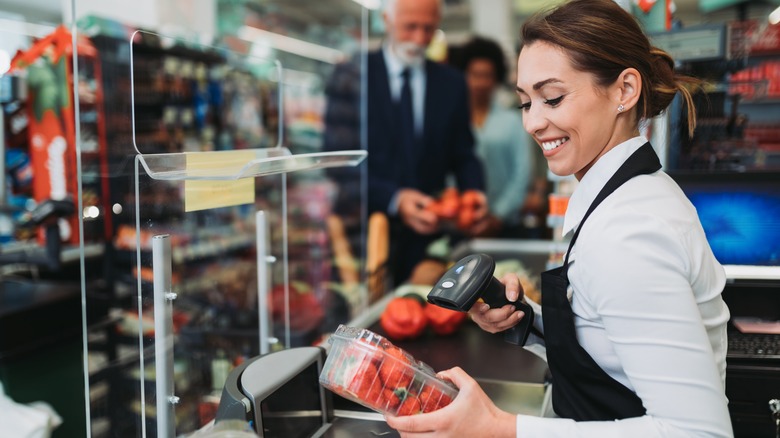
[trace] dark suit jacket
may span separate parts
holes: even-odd
[[[387,212],[391,198],[400,188],[413,188],[435,197],[445,187],[447,176],[453,174],[460,190],[473,189],[484,190],[483,166],[474,153],[474,139],[471,128],[467,88],[463,75],[455,69],[426,60],[426,89],[423,134],[414,151],[407,152],[401,147],[400,133],[391,96],[386,66],[382,52],[378,51],[367,55],[367,146],[368,212]],[[351,62],[337,66],[326,87],[327,101],[325,119],[324,148],[330,150],[361,149],[360,85],[362,76],[359,62]],[[395,285],[406,279],[414,266],[423,258],[428,244],[440,235],[419,236],[396,218],[392,218],[391,261]],[[340,191],[336,211],[343,215],[360,205],[354,201],[360,198],[357,168],[333,168],[328,174],[339,183]]]
[[[444,187],[448,173],[454,174],[460,190],[484,188],[482,165],[474,153],[474,140],[471,127],[467,88],[463,75],[455,69],[429,61],[425,65],[426,72],[425,109],[422,140],[411,154],[406,153],[400,146],[398,123],[395,119],[386,66],[382,52],[378,51],[368,54],[367,90],[368,120],[368,153],[369,211],[386,211],[392,197],[401,188],[414,188],[435,197]]]

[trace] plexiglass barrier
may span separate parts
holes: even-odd
[[[80,245],[80,227],[77,210],[76,120],[74,113],[78,110],[72,98],[75,61],[89,65],[91,50],[86,41],[75,41],[80,50],[74,57],[72,36],[65,27],[44,23],[38,19],[6,12],[0,5],[0,168],[3,172],[0,178],[0,387],[4,403],[10,400],[19,406],[5,405],[0,414],[0,435],[9,434],[16,435],[33,429],[47,435],[53,431],[54,437],[85,436],[87,432],[87,392],[83,369],[83,327],[79,267],[82,254],[102,255],[102,246]],[[25,416],[26,404],[35,401],[46,402],[57,415]],[[86,81],[80,90],[87,100],[92,91]],[[85,78],[92,73],[85,69]]]
[[[360,141],[362,125],[362,51],[365,47],[367,11],[353,2],[334,1],[328,6],[311,8],[304,2],[264,2],[263,7],[237,2],[218,2],[216,21],[225,31],[207,44],[193,42],[198,29],[191,27],[178,34],[138,28],[119,19],[78,13],[81,6],[88,11],[87,1],[76,1],[77,33],[95,48],[94,80],[79,68],[74,90],[88,83],[95,86],[94,114],[83,111],[79,120],[84,239],[102,246],[100,258],[84,253],[83,291],[88,312],[96,314],[87,321],[90,436],[187,436],[213,420],[220,391],[230,370],[244,360],[266,351],[314,344],[341,324],[360,314],[367,304],[364,269],[365,151]],[[340,137],[358,141],[334,141],[327,123],[334,67],[341,62],[354,64],[357,80],[350,86],[354,132]],[[290,39],[315,44],[332,57],[316,56],[289,45]],[[312,32],[300,23],[303,11],[320,26]],[[170,11],[176,2],[157,2],[161,12]],[[170,267],[170,278],[160,280],[160,266]],[[160,253],[157,245],[170,245]]]

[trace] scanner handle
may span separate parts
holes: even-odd
[[[534,319],[534,312],[530,305],[522,301],[511,302],[506,297],[505,286],[497,280],[493,279],[489,288],[493,290],[487,291],[482,295],[482,299],[492,308],[497,308],[509,304],[514,305],[516,309],[524,312],[524,316],[519,323],[511,328],[504,331],[504,341],[515,345],[524,346],[532,327]]]
[[[517,309],[523,311],[524,315],[518,324],[509,329],[504,332],[504,340],[509,343],[516,345],[523,346],[526,342],[532,327],[534,319],[534,312],[530,305],[519,300],[518,302],[514,303]]]

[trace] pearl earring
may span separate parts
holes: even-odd
[[[617,108],[618,113],[622,113],[625,109],[624,105],[622,104],[620,104]]]

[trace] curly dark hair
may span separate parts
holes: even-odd
[[[465,72],[471,62],[476,59],[486,59],[494,65],[495,78],[498,83],[502,83],[506,80],[507,72],[507,66],[505,54],[500,45],[493,40],[478,36],[475,36],[463,45],[452,50],[449,57],[451,65]]]

